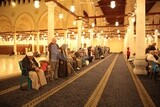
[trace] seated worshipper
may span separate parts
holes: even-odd
[[[76,71],[77,69],[76,56],[75,58],[74,51],[70,51],[69,47],[67,50],[68,56],[67,54],[68,67],[68,74],[71,74],[72,71]]]
[[[147,62],[148,60],[150,67],[151,65],[151,69],[156,68],[160,67],[157,65],[159,65],[159,61],[155,59],[154,54],[155,56],[155,53],[152,49],[149,54],[147,56]]]
[[[159,50],[154,50],[154,57],[157,61],[159,58]]]
[[[22,63],[23,67],[27,70],[27,76],[28,74],[32,82],[32,88],[37,90],[42,86],[47,84],[47,83],[44,72],[42,69],[40,69],[38,64],[34,57],[32,52],[28,52],[24,58],[22,59]]]
[[[154,56],[155,54],[155,53],[152,49],[147,56],[145,57],[147,57],[147,61],[152,61],[157,63],[157,61]]]

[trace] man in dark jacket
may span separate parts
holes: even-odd
[[[27,70],[26,75],[29,75],[30,79],[31,77],[32,84],[32,88],[37,90],[42,86],[47,84],[46,78],[45,77],[44,72],[43,70],[39,68],[39,66],[37,62],[33,56],[33,53],[32,52],[28,52],[24,58],[22,60],[22,66]]]

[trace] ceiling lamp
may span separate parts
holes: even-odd
[[[115,26],[119,26],[119,22],[117,20],[115,23]]]
[[[16,5],[16,4],[13,0],[11,3],[12,7],[15,7]]]
[[[61,19],[63,19],[63,14],[61,12],[59,15],[60,20]]]
[[[155,29],[155,33],[158,33],[158,29]]]
[[[117,33],[120,33],[120,30],[117,30]]]
[[[91,26],[94,27],[95,27],[95,23],[93,22]]]
[[[63,19],[62,8],[60,8],[60,12],[59,17],[61,19]]]
[[[74,19],[73,23],[74,27],[76,25],[76,21]]]
[[[111,1],[110,4],[110,6],[112,9],[116,7],[115,1]]]
[[[39,0],[35,0],[34,2],[34,6],[35,8],[39,8],[40,7]]]
[[[72,5],[71,4],[70,11],[74,13],[75,11],[75,7],[76,6]]]

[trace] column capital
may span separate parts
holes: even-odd
[[[132,23],[136,22],[135,21],[135,16],[131,16],[129,17],[128,18],[129,24]]]
[[[58,5],[52,1],[46,1],[46,3],[45,3],[48,7],[53,6],[51,7],[56,7]]]
[[[78,20],[77,21],[78,26],[82,26],[83,20],[80,19]]]

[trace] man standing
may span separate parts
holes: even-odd
[[[50,70],[51,76],[51,80],[56,79],[54,80],[58,79],[58,73],[59,61],[58,57],[59,53],[59,47],[57,43],[56,42],[56,38],[52,38],[52,42],[48,45],[49,56]]]

